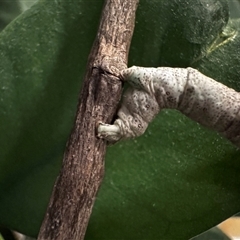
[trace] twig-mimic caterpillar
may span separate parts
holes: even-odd
[[[100,123],[98,127],[98,136],[112,143],[122,139],[136,137],[144,133],[148,125],[161,109],[166,108],[170,108],[178,110],[193,120],[203,125],[219,132],[235,144],[240,147],[240,94],[234,90],[204,75],[198,71],[192,68],[171,68],[167,67],[151,68],[146,68],[134,66],[122,71],[121,75],[124,81],[128,81],[131,86],[127,90],[123,97],[122,105],[118,112],[118,119],[111,125]]]

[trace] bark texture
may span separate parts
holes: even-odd
[[[106,148],[106,141],[96,138],[96,127],[99,121],[111,123],[116,111],[118,103],[121,97],[122,84],[119,77],[119,72],[127,66],[128,53],[134,27],[135,16],[138,0],[106,0],[104,5],[98,33],[90,54],[85,78],[81,94],[74,126],[65,151],[62,168],[60,173],[56,181],[46,214],[39,233],[38,240],[48,239],[49,240],[65,239],[78,240],[84,239],[84,237],[94,202],[97,193],[104,175],[104,160]]]

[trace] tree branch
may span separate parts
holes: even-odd
[[[96,126],[99,121],[106,122],[111,122],[116,111],[117,106],[121,96],[122,84],[119,77],[119,72],[127,66],[128,53],[134,27],[135,16],[138,0],[106,0],[104,6],[97,36],[91,51],[79,103],[74,127],[67,145],[64,157],[61,171],[56,181],[47,211],[39,233],[38,240],[47,239],[51,240],[64,239],[79,240],[84,238],[85,233],[92,209],[96,195],[101,183],[104,173],[104,159],[106,148],[106,141],[96,138]]]

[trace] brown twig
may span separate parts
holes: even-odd
[[[47,211],[39,233],[38,240],[48,239],[51,240],[63,239],[79,240],[84,239],[84,237],[94,202],[104,174],[104,160],[106,148],[106,142],[100,139],[96,138],[96,126],[99,121],[106,122],[111,122],[116,111],[117,106],[121,96],[122,84],[119,77],[119,71],[126,68],[128,56],[129,48],[134,28],[135,16],[138,0],[106,0],[103,10],[97,36],[91,51],[81,94],[74,127],[67,145],[64,156],[62,168],[54,187]]]

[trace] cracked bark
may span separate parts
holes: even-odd
[[[84,237],[94,202],[97,193],[104,175],[104,160],[106,148],[106,141],[96,138],[96,126],[99,121],[111,123],[116,111],[118,103],[121,97],[122,84],[119,77],[119,72],[123,69],[127,67],[127,63],[129,48],[134,28],[135,14],[137,8],[138,0],[106,0],[104,6],[97,35],[90,54],[83,86],[81,93],[74,126],[65,151],[62,168],[60,173],[55,183],[49,205],[39,233],[38,240],[49,239],[49,240],[66,239],[77,240],[84,239]]]

